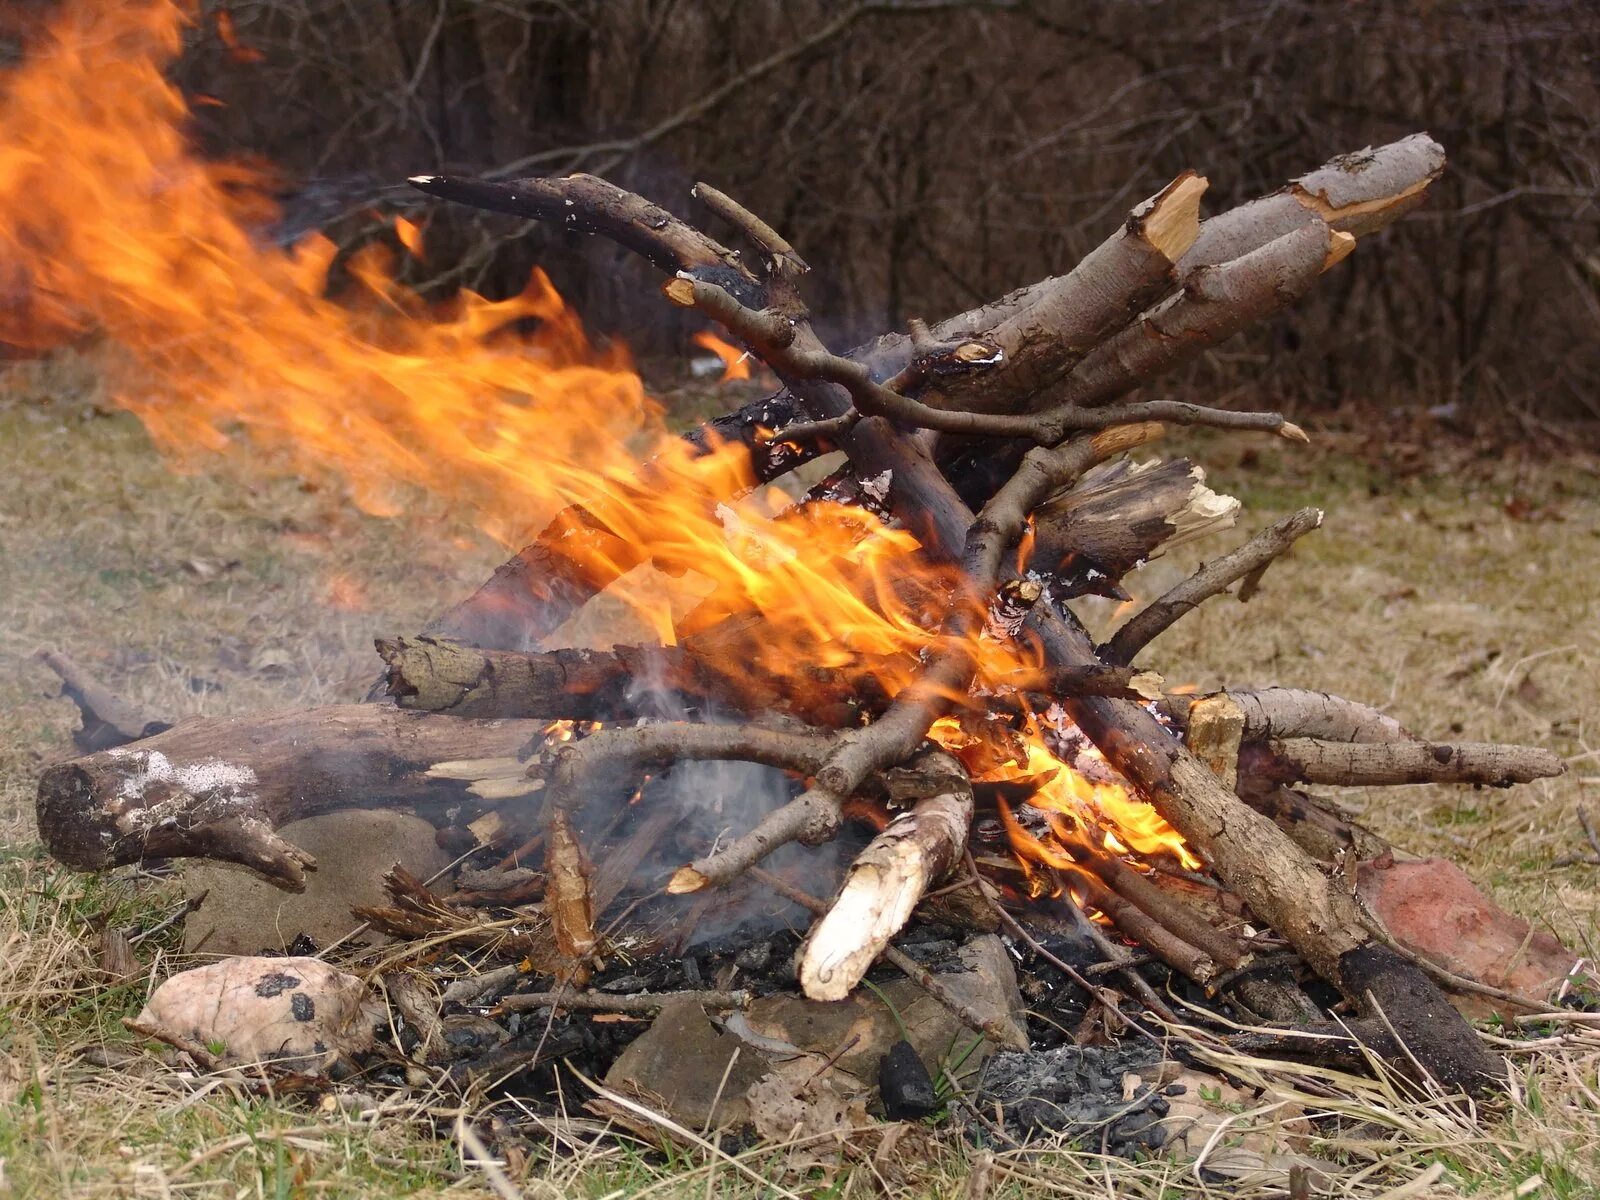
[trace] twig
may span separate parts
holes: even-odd
[[[1593,852],[1590,856],[1578,854],[1566,855],[1553,861],[1552,866],[1559,867],[1578,865],[1600,865],[1600,837],[1597,833],[1587,809],[1580,805],[1576,813],[1577,819]]]
[[[612,995],[603,993],[565,991],[518,993],[501,998],[496,1005],[497,1012],[521,1012],[549,1007],[575,1012],[610,1013],[645,1016],[654,1015],[668,1004],[681,1000],[689,1000],[708,1008],[729,1010],[745,1008],[755,996],[746,990],[706,990],[657,993],[642,992],[626,995]]]
[[[1296,540],[1320,526],[1323,514],[1320,509],[1306,508],[1261,531],[1239,548],[1208,563],[1125,622],[1100,650],[1099,657],[1109,663],[1126,665],[1158,635],[1206,600],[1287,551]]]
[[[793,248],[772,226],[718,189],[703,182],[697,182],[690,193],[701,201],[713,212],[733,225],[767,256],[771,270],[781,274],[803,274],[810,269]]]
[[[1061,971],[1087,994],[1114,1012],[1122,1012],[1117,1002],[1122,997],[1109,989],[1092,982],[1082,973],[1047,949],[999,903],[979,873],[969,851],[967,855],[967,869],[978,881],[978,890],[993,909],[1001,923],[1014,937],[1023,942],[1037,955]],[[1140,994],[1140,999],[1161,1018],[1175,1023],[1176,1018],[1145,981],[1130,969],[1124,969],[1123,975]],[[1121,958],[1118,952],[1097,931],[1092,938],[1108,959]],[[1069,902],[1068,909],[1084,927],[1093,927],[1076,905]],[[1130,1025],[1152,1041],[1159,1041],[1135,1021],[1122,1014]]]

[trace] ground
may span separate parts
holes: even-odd
[[[98,878],[67,873],[44,859],[31,825],[32,789],[41,764],[68,753],[76,714],[32,652],[60,647],[154,714],[216,713],[357,699],[373,677],[372,635],[410,630],[479,581],[501,556],[497,547],[443,517],[363,518],[335,491],[235,472],[177,475],[159,459],[135,421],[102,403],[92,365],[71,359],[13,367],[0,378],[0,598],[0,1195],[486,1195],[494,1190],[448,1136],[457,1099],[437,1095],[363,1112],[251,1097],[161,1068],[119,1024],[180,961],[170,929],[139,943],[137,976],[112,983],[99,971],[100,927],[151,927],[174,908],[173,886],[125,872]],[[1250,529],[1308,502],[1327,509],[1327,524],[1274,569],[1248,607],[1224,596],[1178,625],[1149,654],[1173,683],[1310,685],[1378,705],[1422,733],[1548,745],[1570,763],[1566,777],[1504,792],[1422,788],[1344,794],[1373,827],[1413,851],[1451,856],[1499,901],[1594,958],[1600,938],[1600,867],[1553,865],[1585,846],[1575,810],[1600,790],[1600,514],[1590,462],[1434,439],[1432,432],[1387,423],[1381,434],[1323,433],[1311,450],[1198,436],[1178,443],[1209,466],[1211,484],[1242,499]],[[1470,1121],[1439,1105],[1415,1105],[1382,1086],[1332,1078],[1319,1105],[1348,1119],[1323,1128],[1311,1149],[1345,1164],[1343,1195],[1594,1197],[1600,1189],[1600,1030],[1579,1023],[1550,1029],[1536,1050],[1514,1054],[1516,1092]],[[617,1140],[610,1148],[529,1161],[527,1195],[757,1194],[744,1172],[772,1173],[775,1154],[648,1153]],[[1193,1195],[1203,1186],[1179,1166],[1108,1164],[1087,1152],[1001,1158],[992,1171],[993,1194]],[[934,1142],[916,1161],[862,1165],[819,1193],[961,1194],[975,1157],[955,1143]],[[1148,597],[1226,542],[1218,538],[1151,565],[1136,581]],[[1240,1124],[1269,1119],[1285,1085],[1262,1076],[1269,1088]]]

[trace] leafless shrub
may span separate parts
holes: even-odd
[[[258,152],[280,165],[289,195],[284,236],[318,225],[354,242],[377,234],[371,211],[418,204],[396,181],[415,171],[527,174],[591,169],[688,211],[690,183],[704,177],[774,218],[830,284],[816,309],[834,314],[838,339],[953,311],[1072,263],[1141,189],[1192,165],[1212,176],[1214,207],[1225,207],[1340,149],[1427,128],[1450,149],[1453,166],[1428,207],[1391,234],[1383,255],[1360,256],[1288,320],[1209,359],[1188,382],[1213,394],[1271,392],[1273,407],[1326,407],[1346,401],[1455,406],[1465,416],[1599,417],[1600,227],[1600,11],[1586,0],[1455,0],[1451,3],[1222,0],[944,2],[933,0],[476,0],[212,0],[182,66],[182,83],[226,102],[199,110],[200,132],[213,150]],[[514,287],[537,260],[598,328],[656,329],[656,350],[681,344],[681,330],[608,248],[440,210],[431,214],[428,269],[442,286]],[[216,32],[215,11],[225,5],[247,54],[229,50]]]

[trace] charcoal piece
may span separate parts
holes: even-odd
[[[908,1041],[901,1039],[893,1044],[883,1058],[879,1068],[878,1079],[880,1094],[887,1115],[893,1120],[916,1120],[934,1113],[940,1105],[931,1076],[918,1054]]]
[[[1160,1056],[1155,1049],[1138,1043],[1115,1047],[1082,1047],[1070,1045],[1044,1050],[997,1053],[988,1060],[977,1087],[977,1104],[984,1111],[991,1111],[998,1101],[1006,1131],[1020,1140],[1062,1132],[1070,1137],[1099,1139],[1103,1135],[1112,1152],[1128,1154],[1159,1147],[1165,1139],[1165,1128],[1160,1122],[1167,1104],[1150,1088],[1131,1101],[1123,1099],[1121,1078],[1130,1072],[1154,1079]]]

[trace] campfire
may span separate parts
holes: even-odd
[[[378,929],[496,947],[521,961],[470,996],[508,1011],[656,1013],[670,997],[595,989],[622,956],[649,958],[782,899],[811,913],[791,977],[807,1001],[839,1003],[887,962],[993,1045],[1027,1049],[1019,1030],[976,1008],[898,944],[924,924],[1005,937],[1133,1030],[1180,1023],[1172,992],[1282,1030],[1249,1046],[1358,1067],[1370,1057],[1454,1091],[1495,1088],[1498,1066],[1445,991],[1531,1007],[1547,1001],[1455,975],[1400,945],[1361,895],[1361,874],[1394,863],[1396,851],[1300,785],[1518,784],[1562,771],[1547,750],[1433,741],[1363,703],[1265,683],[1202,696],[1168,681],[1151,643],[1186,614],[1232,589],[1246,602],[1275,561],[1325,520],[1309,507],[1259,531],[1147,604],[1131,601],[1127,578],[1155,556],[1233,526],[1240,505],[1210,489],[1198,464],[1147,457],[1168,425],[1306,442],[1284,416],[1149,398],[1160,377],[1295,302],[1365,241],[1420,204],[1446,164],[1443,149],[1423,133],[1333,160],[1255,202],[1203,217],[1204,177],[1185,172],[1139,205],[1074,269],[938,323],[917,321],[842,353],[823,343],[803,296],[809,267],[777,229],[710,185],[696,187],[697,225],[598,177],[411,180],[425,194],[611,239],[663,272],[662,299],[713,324],[699,340],[739,378],[764,365],[779,388],[678,438],[664,432],[621,353],[598,354],[546,282],[501,305],[466,296],[454,312],[396,327],[374,316],[384,305],[421,318],[421,306],[368,257],[351,265],[371,312],[323,296],[330,246],[273,258],[207,199],[233,181],[191,164],[141,218],[144,227],[199,228],[216,251],[160,310],[109,292],[98,318],[148,356],[151,392],[128,400],[166,447],[219,447],[231,421],[320,471],[333,464],[369,510],[387,511],[410,486],[494,499],[485,525],[506,538],[534,512],[558,508],[533,541],[430,627],[377,638],[382,674],[367,703],[186,721],[151,735],[80,680],[84,708],[112,732],[93,753],[48,768],[38,784],[38,827],[52,855],[85,871],[162,858],[219,859],[299,890],[317,864],[277,829],[306,816],[352,807],[414,807],[471,857],[471,874],[453,894],[396,871],[389,906],[362,912]],[[602,592],[625,603],[657,636],[604,650],[562,648],[561,628]],[[170,97],[140,77],[115,90],[123,121],[154,120]],[[1124,600],[1125,620],[1098,644],[1073,612],[1084,595]],[[24,72],[16,112],[58,113],[72,98]],[[102,153],[138,175],[169,165],[112,129]],[[219,333],[190,302],[212,285],[238,293]],[[751,993],[699,987],[683,993],[707,1009],[738,1010]],[[73,326],[73,312],[39,305],[27,317],[41,338]],[[238,362],[294,361],[241,391]],[[36,296],[56,292],[44,259],[23,266]],[[140,62],[113,55],[82,69],[139,72]],[[535,320],[531,346],[490,336]],[[113,246],[90,238],[75,253],[95,265]],[[481,915],[485,907],[516,915],[516,936]]]

